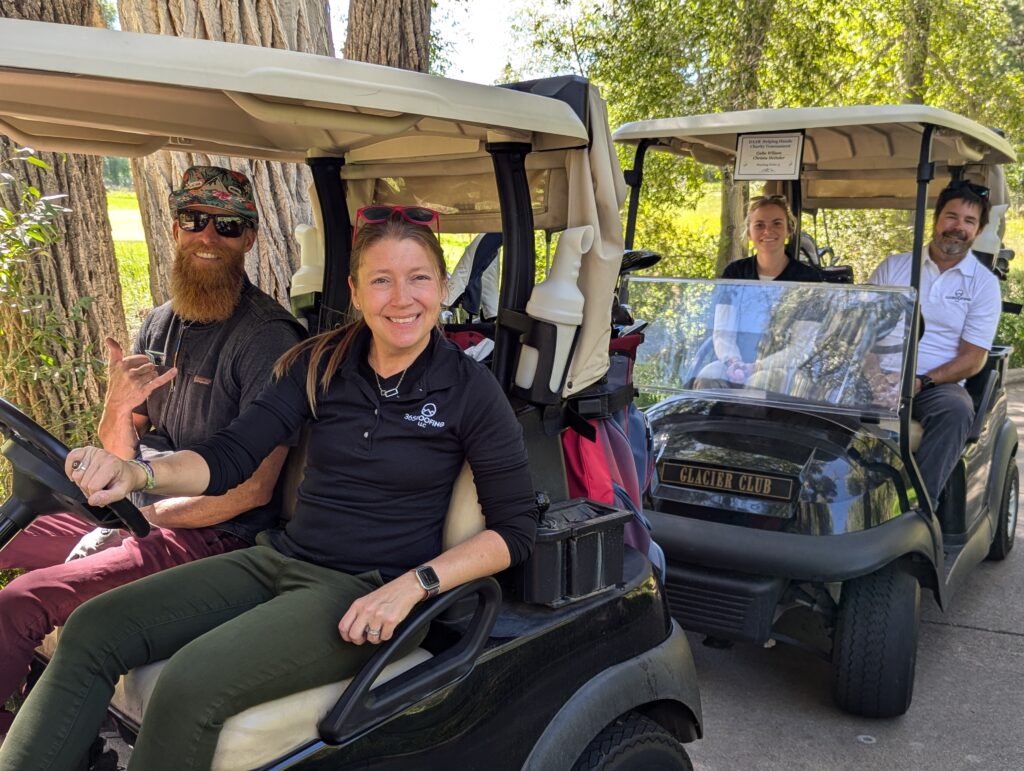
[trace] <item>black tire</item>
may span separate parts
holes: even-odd
[[[1019,508],[1019,473],[1015,458],[1011,456],[1004,476],[1003,489],[999,512],[996,521],[996,531],[987,556],[989,560],[1000,561],[1006,558],[1013,548]]]
[[[916,578],[894,563],[874,573],[845,582],[842,587],[832,656],[833,694],[835,702],[841,709],[856,715],[879,718],[903,715],[910,706],[913,690],[920,609],[920,588]]]
[[[656,722],[636,712],[628,712],[603,729],[591,742],[572,768],[572,771],[692,771],[692,765],[681,743],[667,730]]]

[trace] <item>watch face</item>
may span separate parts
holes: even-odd
[[[426,566],[417,569],[416,573],[422,587],[427,590],[438,587],[440,583],[438,576],[432,567]]]

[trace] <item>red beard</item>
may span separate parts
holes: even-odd
[[[238,302],[242,290],[244,273],[244,252],[239,249],[203,247],[198,245],[185,249],[179,245],[172,269],[170,287],[172,308],[177,315],[186,320],[202,323],[226,320],[231,316]],[[218,260],[207,260],[193,256],[198,251],[208,252],[217,256]]]

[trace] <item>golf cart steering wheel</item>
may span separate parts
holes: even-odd
[[[36,516],[61,512],[70,512],[101,527],[127,528],[139,538],[147,535],[151,527],[137,507],[127,499],[101,507],[89,506],[83,493],[65,474],[64,465],[69,450],[65,445],[8,401],[0,397],[0,452],[13,465],[13,493],[0,507],[0,549],[20,530],[28,526]]]

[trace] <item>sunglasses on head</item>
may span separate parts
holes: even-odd
[[[973,183],[966,180],[957,180],[949,184],[948,188],[952,190],[967,190],[984,199],[988,199],[990,192],[989,188],[984,186]]]
[[[246,227],[253,227],[249,219],[238,215],[216,214],[191,210],[182,210],[177,213],[177,222],[180,229],[187,232],[194,233],[202,232],[212,219],[217,235],[228,238],[236,238],[241,236]]]
[[[353,245],[361,225],[385,223],[396,213],[411,224],[430,228],[431,226],[439,236],[439,212],[425,207],[394,205],[370,205],[357,210],[353,231]]]
[[[750,200],[752,204],[781,204],[784,206],[788,206],[788,201],[785,195],[766,195],[762,196],[758,196]]]

